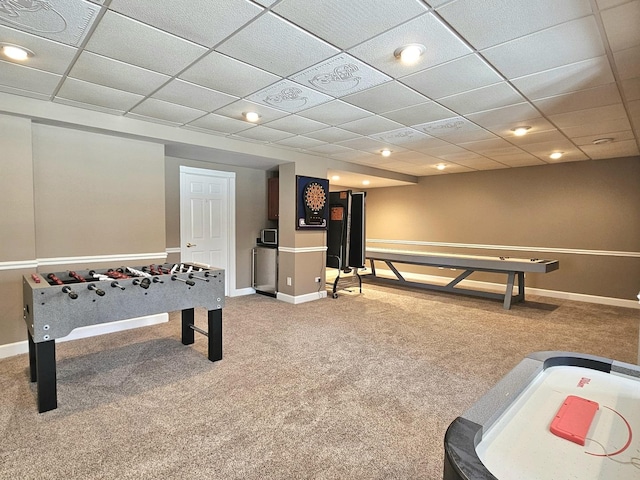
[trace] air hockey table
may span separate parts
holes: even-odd
[[[640,367],[596,356],[564,352],[537,352],[526,357],[494,387],[466,412],[451,423],[445,435],[444,480],[504,480],[591,479],[624,480],[640,479]]]
[[[515,258],[503,256],[486,256],[434,253],[430,252],[371,248],[367,248],[365,256],[370,262],[371,272],[370,276],[381,282],[453,293],[460,293],[487,298],[503,300],[504,309],[510,309],[513,302],[525,301],[525,273],[547,273],[559,269],[559,261],[534,258]],[[426,282],[409,281],[404,277],[395,264],[403,264],[434,267],[450,268],[463,271],[446,285],[438,285]],[[475,272],[490,272],[508,275],[504,294],[491,292],[472,288],[463,288],[457,285]],[[388,278],[377,275],[375,261],[383,261],[390,269],[397,278]],[[513,296],[513,290],[517,280],[518,293]]]

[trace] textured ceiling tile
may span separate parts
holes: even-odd
[[[62,78],[58,75],[0,60],[0,85],[6,86],[41,94],[51,95]]]
[[[614,52],[614,60],[621,80],[625,80],[633,78],[640,77],[640,61],[637,60],[640,58],[640,46],[636,46],[616,52]]]
[[[70,77],[125,91],[144,95],[148,95],[170,79],[169,76],[161,74],[136,66],[84,51],[78,58],[69,74]]]
[[[276,144],[299,149],[310,149],[317,146],[326,144],[325,142],[299,135],[290,137],[275,142]]]
[[[528,103],[523,103],[525,102],[467,115],[466,118],[479,125],[486,128],[498,125],[511,124],[521,124],[530,119],[535,119],[540,117],[540,112]]]
[[[266,13],[221,44],[216,50],[237,59],[254,65],[267,71],[283,76],[287,76],[302,70],[310,65],[315,64],[338,53],[338,49],[302,30],[298,27],[271,13]]]
[[[575,126],[561,128],[563,133],[570,138],[582,137],[590,135],[605,136],[608,132],[612,132],[630,130],[631,126],[628,117],[622,117],[606,120],[607,121],[590,122]]]
[[[634,133],[630,130],[625,131],[613,132],[606,132],[602,134],[595,135],[591,135],[579,137],[570,137],[575,144],[579,146],[592,145],[594,141],[599,139],[606,138],[610,138],[614,142],[630,140],[634,140]],[[602,144],[598,146],[603,146],[607,144]]]
[[[154,28],[113,12],[108,11],[104,16],[91,37],[86,48],[89,51],[165,74],[174,75],[206,52],[205,48]]]
[[[196,127],[200,129],[211,130],[217,132],[228,134],[236,133],[250,128],[254,128],[254,125],[246,122],[215,114],[210,114],[197,119],[189,123],[187,126]]]
[[[636,100],[640,100],[640,77],[625,80],[621,81],[625,99],[628,101]]]
[[[257,126],[254,128],[242,131],[235,135],[246,138],[257,140],[263,142],[275,142],[293,136],[289,133],[264,126]]]
[[[560,1],[548,0],[511,1],[497,0],[483,0],[481,9],[474,8],[478,0],[458,0],[438,9],[438,13],[477,49],[482,49],[492,46],[571,20],[583,17],[592,13],[590,2],[586,0],[564,0]]]
[[[0,5],[0,23],[30,33],[72,46],[79,46],[92,26],[100,9],[97,5],[83,0],[50,2],[25,0],[19,1],[3,1]]]
[[[522,153],[506,155],[497,155],[490,157],[494,160],[505,165],[513,167],[519,167],[541,165],[546,163],[535,156],[523,151]]]
[[[604,26],[607,33],[607,38],[611,48],[614,52],[626,49],[635,46],[640,45],[640,1],[634,1],[603,11],[601,15]]]
[[[210,111],[216,110],[237,100],[237,97],[232,96],[190,83],[180,80],[173,80],[153,94],[152,98],[155,98],[169,102],[201,110]]]
[[[328,126],[323,123],[295,115],[290,115],[267,123],[266,126],[277,129],[291,132],[300,135],[324,129]]]
[[[601,159],[632,156],[636,156],[640,154],[637,144],[635,140],[627,140],[604,145],[590,145],[581,147],[584,152],[592,159]]]
[[[450,109],[460,114],[467,114],[494,109],[510,105],[522,103],[525,99],[506,82],[501,82],[474,90],[465,92],[439,99],[437,101]]]
[[[246,98],[250,101],[293,113],[330,101],[334,98],[300,84],[285,79],[261,90]]]
[[[430,12],[384,33],[354,48],[350,49],[349,53],[388,74],[395,78],[401,77],[454,59],[471,53],[471,49],[464,44],[454,33]],[[427,50],[417,63],[413,65],[405,65],[398,61],[393,54],[398,47],[416,42],[425,46]]]
[[[391,80],[388,76],[374,69],[362,62],[344,53],[343,53],[321,62],[290,77],[298,83],[309,86],[319,91],[336,97],[340,97],[367,89]]]
[[[606,56],[601,56],[574,63],[569,64],[511,80],[514,86],[530,99],[537,99],[598,86],[611,83],[615,81],[612,71]]]
[[[370,116],[365,118],[339,124],[340,128],[363,135],[370,135],[394,129],[401,127],[401,125],[397,123],[380,116]]]
[[[359,119],[372,115],[372,113],[338,100],[335,100],[300,112],[299,115],[333,126]]]
[[[409,126],[449,118],[455,116],[454,112],[434,102],[427,102],[425,103],[385,113],[385,117],[407,126]]]
[[[560,128],[575,126],[590,123],[597,123],[601,121],[622,118],[626,118],[626,113],[622,104],[617,104],[587,109],[565,113],[552,115],[548,118]]]
[[[31,50],[35,55],[28,60],[29,67],[53,73],[61,74],[65,73],[77,52],[76,48],[58,43],[33,35],[9,28],[0,25],[0,41],[4,43],[19,45]],[[4,60],[14,63],[18,62],[3,57]]]
[[[144,98],[143,96],[90,83],[70,78],[67,78],[58,92],[57,97],[116,110],[124,112],[130,109]]]
[[[401,82],[433,99],[440,98],[500,82],[502,78],[476,54],[465,56],[435,67],[424,70],[402,78]],[[460,72],[466,72],[462,76]]]
[[[410,89],[398,82],[392,81],[364,91],[343,97],[342,100],[378,114],[424,103],[429,100],[422,95]]]
[[[477,140],[494,137],[493,135],[485,130],[462,117],[455,117],[412,126],[413,128],[426,133],[432,136],[449,140],[453,136],[460,142]]]
[[[410,149],[407,145],[418,145],[422,142],[425,142],[430,139],[433,138],[414,129],[407,127],[401,128],[370,135],[371,138],[379,141],[396,145],[401,145]]]
[[[333,155],[341,153],[345,153],[353,150],[342,146],[328,143],[323,143],[322,145],[311,147],[308,150],[319,153],[329,155]]]
[[[551,115],[615,104],[622,102],[617,85],[613,83],[607,85],[556,96],[535,100],[534,103],[545,115]]]
[[[351,140],[347,140],[339,143],[339,145],[346,147],[371,153],[379,153],[383,149],[390,146],[384,142],[380,142],[366,137],[361,137]],[[401,150],[401,147],[396,147],[395,150]],[[388,159],[383,160],[388,162]]]
[[[256,67],[234,59],[216,52],[211,52],[181,74],[180,78],[221,92],[240,97],[253,93],[277,81],[279,77]]]
[[[204,115],[205,111],[195,109],[174,104],[156,99],[150,98],[145,100],[130,111],[134,114],[159,119],[178,124],[183,124],[188,123]]]
[[[258,104],[244,100],[239,100],[217,110],[213,113],[244,121],[243,113],[251,111],[258,113],[261,117],[259,123],[261,124],[287,116],[287,113],[267,106]]]
[[[359,135],[337,127],[330,127],[324,129],[307,133],[307,136],[321,140],[327,142],[338,142],[355,138],[357,138]]]
[[[228,0],[222,1],[200,0],[173,0],[169,2],[159,2],[155,0],[112,0],[109,6],[110,9],[149,24],[155,27],[191,41],[208,47],[212,47],[263,11],[262,8],[246,0]]]
[[[284,16],[303,28],[343,49],[353,46],[427,11],[426,6],[417,0],[396,0],[392,2],[381,2],[377,0],[362,0],[357,2],[340,0],[284,0],[272,9],[273,11]]]
[[[603,55],[605,53],[596,22],[592,15],[541,31],[482,51],[483,55],[508,78],[514,78]]]

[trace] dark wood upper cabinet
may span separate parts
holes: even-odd
[[[268,179],[268,220],[279,220],[279,177],[273,177]]]

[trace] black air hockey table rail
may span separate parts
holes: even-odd
[[[415,251],[367,248],[365,256],[370,262],[372,276],[380,281],[433,290],[464,294],[503,300],[504,309],[510,309],[512,303],[525,300],[525,284],[524,273],[546,273],[559,269],[559,262],[555,260],[526,259],[518,258],[445,254]],[[465,271],[445,285],[440,285],[406,280],[395,265],[396,263],[403,264],[460,269]],[[463,288],[456,286],[473,273],[478,271],[483,272],[503,273],[507,275],[506,289],[504,294],[495,293],[467,288]],[[396,277],[395,279],[376,276],[375,261],[382,261],[389,267]],[[514,296],[513,290],[517,276],[518,294]]]
[[[208,359],[213,362],[222,359],[222,309],[224,305],[225,270],[196,264],[165,264],[139,267],[127,267],[31,274],[23,277],[24,318],[28,332],[30,376],[32,382],[37,382],[37,402],[40,413],[57,408],[55,340],[67,336],[76,328],[168,312],[182,311],[182,343],[186,345],[193,344],[195,331],[208,336]],[[208,332],[194,326],[194,310],[197,306],[208,310]]]

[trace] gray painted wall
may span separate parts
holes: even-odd
[[[640,253],[640,157],[565,163],[551,165],[425,177],[416,186],[372,189],[367,192],[367,238],[432,242],[633,252]],[[527,284],[539,288],[633,300],[640,290],[640,257],[569,254],[453,248],[427,246],[424,250],[466,254],[501,255],[528,258],[554,258],[560,260],[560,270],[549,274],[528,276]],[[417,249],[412,246],[369,244],[377,247]],[[505,279],[485,276],[485,280],[505,283]],[[427,273],[441,275],[447,272],[437,271]]]

